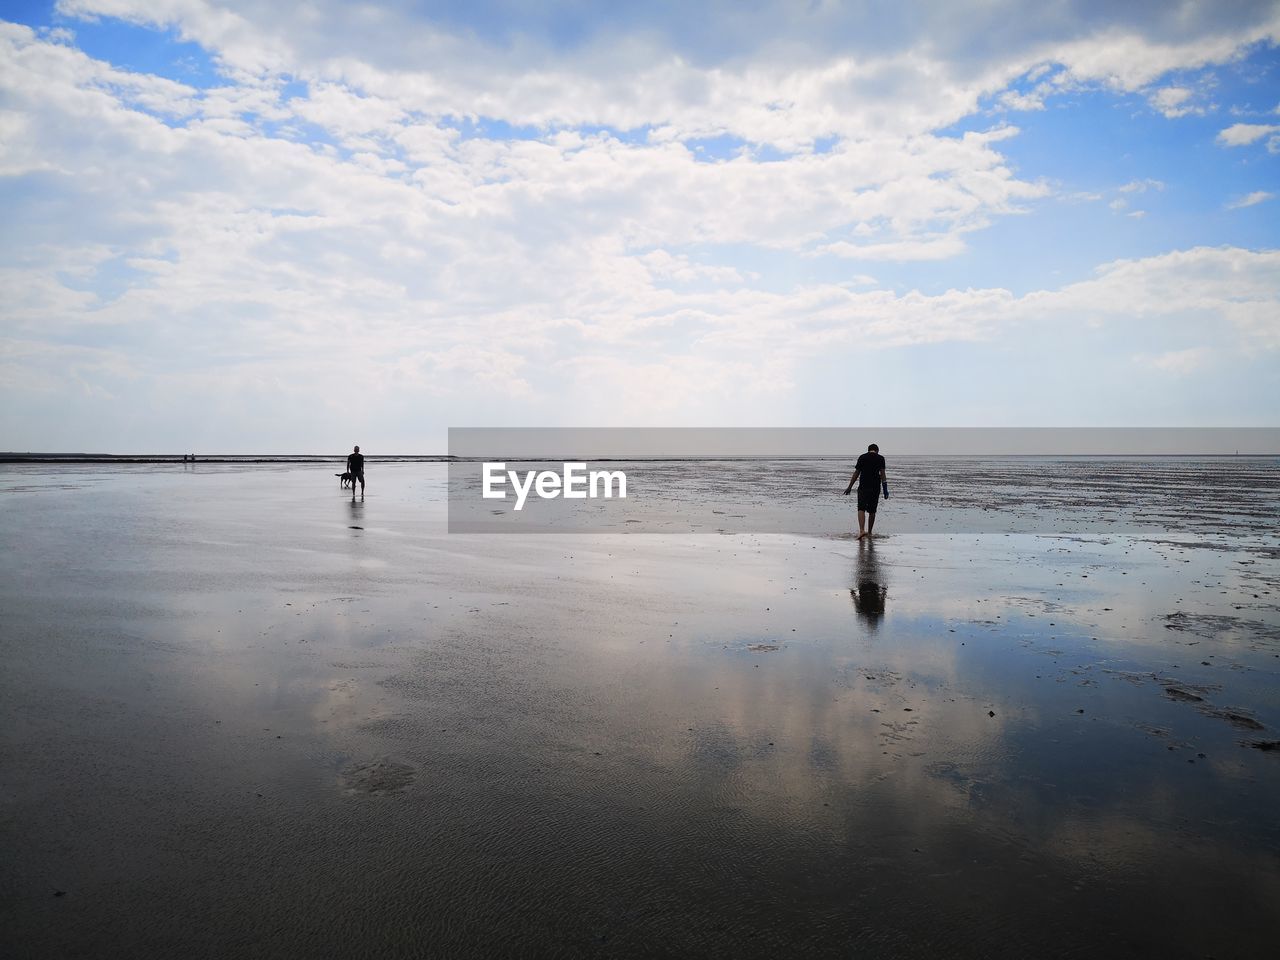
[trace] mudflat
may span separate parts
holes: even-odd
[[[241,466],[31,465],[0,467],[0,951],[11,957],[783,956],[988,957],[1075,956],[1244,957],[1269,955],[1280,929],[1280,541],[1274,532],[1276,466],[1256,465],[1254,492],[1174,524],[1175,502],[1143,525],[1151,473],[1131,464],[1132,484],[1108,480],[1107,508],[1127,511],[1122,534],[1088,522],[1088,499],[1064,492],[1054,508],[1073,514],[1073,533],[896,533],[891,501],[871,541],[853,542],[852,503],[832,497],[828,535],[448,535],[443,464],[370,464],[367,498],[353,503],[324,463]],[[1039,509],[1034,497],[1009,495],[1024,519]],[[936,467],[918,489],[947,491]],[[909,512],[912,483],[894,487]]]

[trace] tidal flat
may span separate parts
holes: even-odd
[[[1106,508],[1127,510],[1124,526],[1089,522],[1089,496],[1059,490],[1071,533],[901,533],[894,510],[947,510],[945,499],[914,498],[904,470],[869,542],[854,541],[852,504],[836,496],[805,509],[830,521],[827,534],[447,534],[444,464],[370,462],[365,500],[340,490],[329,464],[0,466],[0,951],[7,957],[503,957],[508,956],[1265,957],[1280,937],[1280,539],[1274,532],[1280,465],[1254,463],[1250,490],[1179,520],[1176,497],[1147,519],[1151,472],[1130,464],[1131,488],[1108,479]],[[1040,507],[1023,495],[1009,499],[1025,517]]]

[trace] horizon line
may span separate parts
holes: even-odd
[[[830,453],[812,454],[782,453],[764,454],[695,454],[586,457],[508,455],[464,456],[445,454],[364,454],[366,460],[474,463],[503,461],[512,463],[589,461],[598,463],[639,462],[782,460],[835,460],[856,459],[861,452],[852,450],[847,454]],[[266,462],[341,462],[348,454],[284,453],[240,453],[192,454],[142,453],[121,454],[0,451],[0,463],[42,462],[47,463],[220,463],[251,461]],[[892,458],[928,457],[945,458],[998,457],[1005,458],[1084,457],[1115,459],[1137,459],[1186,457],[1209,458],[1280,458],[1280,452],[1240,451],[1230,453],[1189,451],[1128,453],[1077,451],[996,452],[990,451],[889,453]]]

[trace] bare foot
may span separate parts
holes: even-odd
[[[861,531],[856,539],[857,540],[859,541],[863,539],[868,535],[866,533],[862,532]]]

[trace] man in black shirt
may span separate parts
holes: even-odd
[[[356,445],[353,453],[347,457],[347,471],[350,475],[354,501],[355,497],[355,486],[357,479],[360,484],[362,499],[364,494],[365,481],[364,474],[364,459],[360,452],[360,447]]]
[[[882,485],[887,484],[885,469],[885,460],[879,453],[878,444],[869,444],[868,451],[858,458],[854,472],[843,494],[847,496],[851,491],[855,482],[859,484],[857,500],[859,531],[858,540],[871,536]]]

